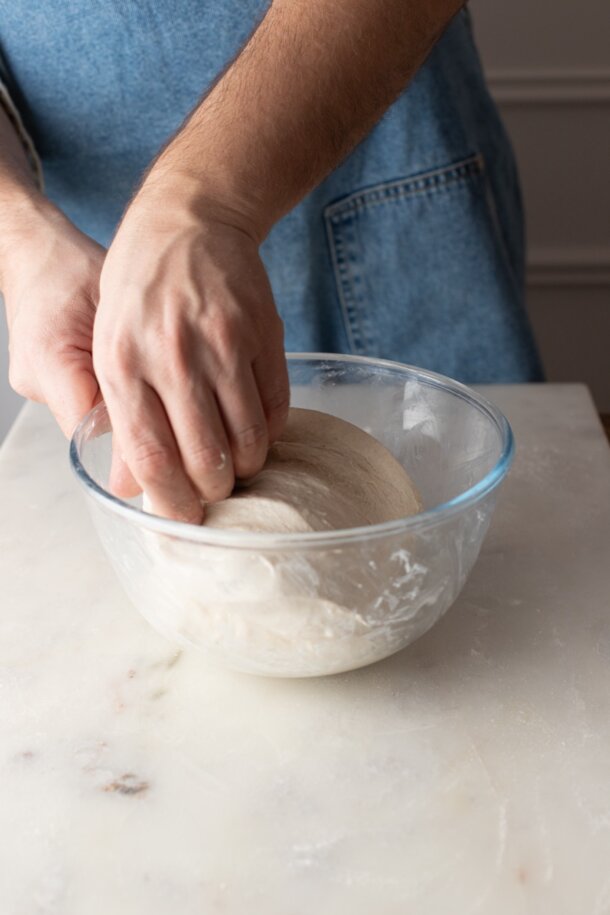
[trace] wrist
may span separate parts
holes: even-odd
[[[35,185],[18,181],[7,181],[3,180],[0,184],[0,222],[10,227],[15,221],[19,222],[22,218],[28,219],[31,215],[53,206]]]
[[[135,199],[145,207],[150,206],[161,212],[176,209],[190,216],[200,224],[222,224],[241,231],[250,237],[259,246],[271,229],[275,220],[260,200],[240,187],[228,174],[217,171],[211,167],[201,171],[183,163],[175,167],[170,161],[161,159],[152,167]]]
[[[38,244],[42,233],[47,233],[65,218],[55,206],[35,188],[12,188],[10,192],[3,189],[0,195],[0,290],[10,265],[18,269],[23,257],[27,257],[30,246]]]

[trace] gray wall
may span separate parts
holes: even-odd
[[[528,307],[550,381],[584,381],[590,385],[599,409],[610,413],[610,52],[607,0],[585,0],[575,5],[572,0],[522,0],[472,0],[476,34],[490,85],[500,106],[518,155],[527,211],[528,237]]]
[[[610,413],[610,187],[608,160],[610,145],[610,46],[607,40],[607,0],[586,0],[576,5],[570,0],[511,0],[472,0],[475,27],[488,77],[514,142],[521,169],[528,216],[529,258],[528,281],[528,306],[550,381],[587,381],[601,410]],[[15,416],[21,401],[7,387],[6,330],[0,319],[0,441]]]

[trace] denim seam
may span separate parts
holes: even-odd
[[[351,290],[354,285],[353,275],[348,263],[345,251],[345,245],[343,239],[334,232],[330,220],[326,218],[327,235],[331,252],[331,256],[337,281],[336,285],[340,304],[344,317],[345,328],[352,350],[356,354],[360,354],[365,351],[362,345],[362,330],[359,323],[357,312],[354,306],[354,298]]]
[[[512,287],[517,297],[522,297],[522,293],[519,282],[513,268],[503,234],[500,225],[498,211],[495,196],[489,181],[485,181],[485,194],[484,195],[492,226],[494,237],[499,248],[501,257]]]
[[[325,207],[325,215],[333,224],[337,224],[364,209],[426,194],[432,194],[451,189],[458,183],[474,175],[484,174],[484,161],[481,155],[476,155],[453,165],[419,176],[376,185],[370,189]]]

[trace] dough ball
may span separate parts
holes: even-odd
[[[411,515],[421,510],[421,502],[413,484],[403,467],[378,440],[352,424],[329,414],[292,407],[284,433],[271,447],[263,470],[253,478],[238,485],[229,499],[206,506],[205,525],[218,528],[277,533],[335,530],[370,525]]]

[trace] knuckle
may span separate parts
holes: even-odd
[[[118,337],[102,338],[95,341],[93,356],[96,371],[111,385],[116,378],[121,378],[132,373],[137,360],[135,348],[130,340]]]
[[[265,410],[267,415],[276,418],[286,416],[289,410],[290,404],[290,394],[288,388],[280,388],[270,393],[265,400]]]
[[[164,350],[170,349],[174,353],[182,357],[184,353],[186,341],[186,330],[182,323],[174,319],[167,322],[156,331],[155,336],[156,346]]]
[[[176,467],[176,456],[171,446],[157,441],[146,441],[136,444],[133,450],[131,463],[136,477],[145,482],[152,482],[156,480],[166,481],[174,475]]]
[[[267,437],[267,428],[258,422],[235,433],[233,437],[235,446],[239,451],[246,452],[251,452],[260,450],[263,445],[266,445]]]
[[[18,364],[16,365],[11,362],[8,375],[10,387],[19,395],[29,399],[33,399],[34,387],[31,383],[27,375],[23,370],[22,366]]]
[[[189,463],[194,473],[198,476],[208,476],[220,473],[228,466],[228,459],[226,453],[217,444],[203,443],[199,443],[188,450]]]
[[[31,340],[24,345],[24,341],[17,341],[11,340],[9,344],[9,356],[8,379],[11,388],[18,394],[29,399],[36,399],[35,395],[37,388],[37,383],[35,367],[39,368],[46,354],[42,348],[38,353]]]
[[[236,350],[241,346],[242,332],[242,327],[238,318],[235,316],[224,314],[216,319],[210,329],[209,334],[220,359],[221,364],[229,363],[235,359],[236,355]]]
[[[149,356],[154,360],[155,370],[162,379],[173,387],[179,386],[185,393],[191,391],[194,385],[194,368],[187,350],[187,346],[182,333],[173,332],[169,335],[159,334],[155,344],[151,346]]]
[[[40,326],[34,326],[27,335],[13,331],[9,339],[9,349],[10,361],[18,365],[32,364],[37,365],[53,348],[54,341],[50,329],[41,330]]]

